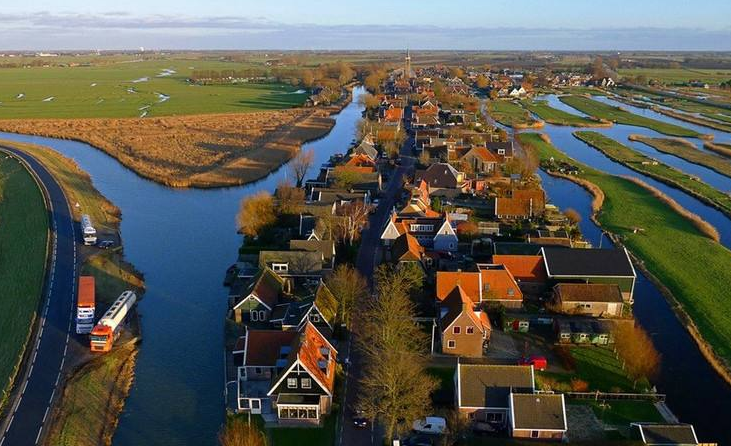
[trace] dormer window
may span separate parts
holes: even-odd
[[[288,270],[288,263],[272,263],[272,270],[275,272],[287,272]]]
[[[505,149],[498,149],[498,151],[497,151],[499,155],[505,155]]]
[[[508,296],[514,296],[515,294],[515,290],[513,288],[509,288],[507,291]]]

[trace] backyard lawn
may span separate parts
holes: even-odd
[[[648,128],[670,136],[695,137],[701,136],[698,132],[678,126],[631,113],[618,107],[602,103],[583,96],[570,95],[568,96],[560,96],[559,99],[566,104],[586,114],[596,118],[608,120],[620,124],[631,125]]]
[[[625,179],[601,172],[575,161],[551,144],[541,139],[539,133],[523,133],[519,137],[524,147],[534,149],[542,160],[553,159],[570,163],[581,170],[579,177],[591,182],[603,190],[606,197],[598,219],[604,229],[620,237],[625,245],[643,262],[645,267],[669,289],[688,314],[702,336],[724,361],[731,362],[731,300],[717,298],[728,294],[728,285],[731,281],[731,251],[705,236],[688,220],[657,199],[647,190]],[[634,232],[639,227],[644,231]]]
[[[610,400],[606,401],[584,400],[577,400],[573,399],[568,402],[569,404],[586,405],[590,406],[599,420],[607,424],[624,427],[633,422],[664,422],[665,420],[651,401],[645,400]]]
[[[4,405],[21,355],[28,337],[31,323],[34,319],[42,293],[48,235],[48,218],[43,197],[40,190],[29,172],[14,158],[7,158],[4,152],[0,152],[0,286],[3,292],[0,301],[0,382],[0,408]]]

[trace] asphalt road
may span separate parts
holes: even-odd
[[[51,226],[51,263],[46,275],[44,291],[45,302],[42,307],[37,330],[29,345],[30,353],[15,386],[21,391],[12,394],[8,416],[0,425],[3,433],[0,439],[0,446],[21,446],[36,445],[40,438],[53,400],[57,391],[72,329],[73,307],[76,283],[76,234],[73,220],[65,194],[54,178],[38,161],[21,151],[7,147],[1,147],[26,162],[46,189],[49,202],[49,218]]]
[[[403,189],[401,180],[403,176],[413,174],[415,160],[412,154],[412,149],[414,141],[410,126],[411,108],[405,110],[405,126],[408,136],[400,151],[402,163],[392,174],[387,185],[382,194],[376,212],[369,218],[369,225],[363,232],[361,236],[361,243],[356,262],[356,267],[372,286],[372,278],[380,243],[380,236],[393,207]],[[341,416],[341,430],[339,434],[338,446],[363,446],[380,445],[383,434],[382,430],[370,423],[367,428],[356,428],[352,421],[354,414],[353,408],[356,403],[359,392],[359,378],[362,368],[362,357],[352,344],[358,333],[357,316],[347,346],[350,363],[346,377],[344,409]]]

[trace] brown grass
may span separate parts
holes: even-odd
[[[670,110],[659,107],[652,107],[653,111],[684,121],[721,131],[728,132],[731,128],[730,126],[726,125],[685,113]],[[713,140],[713,134],[704,134],[699,137],[705,140]]]
[[[0,130],[5,131],[77,140],[91,144],[119,160],[124,165],[144,177],[169,186],[178,187],[217,187],[243,184],[262,178],[295,155],[303,142],[322,137],[333,127],[335,121],[329,117],[331,109],[292,109],[287,110],[237,114],[198,115],[151,118],[0,120]]]
[[[731,145],[727,144],[708,142],[704,142],[704,148],[711,151],[728,158],[731,158]]]
[[[683,207],[673,199],[654,187],[637,178],[629,176],[621,176],[625,179],[649,191],[656,198],[670,207],[674,211],[690,221],[700,232],[717,242],[720,242],[720,236],[716,228],[696,214],[689,211]]]

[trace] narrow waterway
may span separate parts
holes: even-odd
[[[661,370],[655,382],[659,392],[667,393],[669,406],[680,419],[694,424],[701,440],[716,441],[720,444],[731,444],[731,433],[719,422],[720,414],[731,413],[731,387],[713,369],[701,354],[693,340],[672,311],[663,295],[639,270],[635,292],[634,312],[636,319],[651,335],[656,347],[663,357]],[[680,191],[642,175],[612,161],[596,150],[572,136],[573,131],[582,129],[547,124],[541,131],[549,135],[557,147],[579,161],[608,173],[638,177],[658,188],[718,228],[725,246],[731,246],[731,220],[723,214]],[[551,177],[541,171],[543,186],[552,202],[563,209],[570,207],[575,209],[582,215],[581,230],[594,246],[610,246],[611,242],[591,220],[591,197],[584,189],[566,180]],[[651,136],[662,136],[648,129],[630,126],[615,126],[608,128],[593,129],[689,173],[696,174],[711,184],[712,180],[707,171],[691,171],[691,163],[678,162],[678,158],[662,154],[642,144],[628,144],[627,137],[631,132]],[[555,96],[546,97],[552,106],[579,115],[583,114],[559,101]],[[728,191],[728,179],[721,177],[722,183],[713,184],[720,189]],[[677,121],[659,114],[650,117],[667,122]]]
[[[287,173],[286,165],[257,183],[239,187],[207,190],[170,188],[141,178],[104,153],[84,143],[48,138],[5,133],[0,133],[0,138],[48,146],[73,159],[90,175],[97,189],[121,209],[123,218],[121,228],[126,258],[144,274],[147,290],[139,305],[144,340],[137,360],[136,377],[114,438],[114,446],[162,445],[167,446],[203,446],[216,444],[216,433],[224,417],[223,390],[224,386],[223,322],[227,304],[227,292],[222,283],[226,267],[235,261],[241,240],[236,233],[234,220],[241,197],[262,190],[273,191],[277,184]],[[310,177],[334,153],[344,153],[353,139],[362,110],[359,99],[365,91],[359,87],[354,90],[353,101],[336,116],[337,123],[329,135],[302,148],[314,150],[315,160]]]

